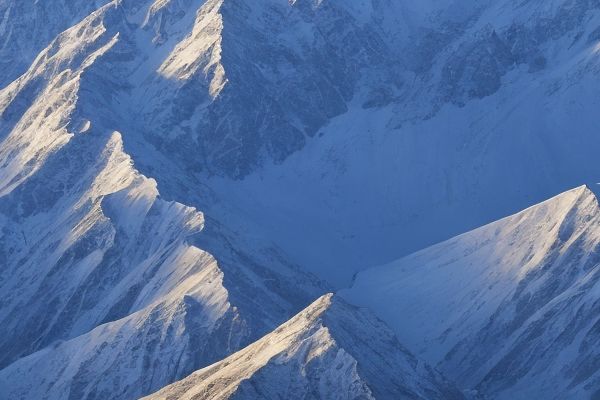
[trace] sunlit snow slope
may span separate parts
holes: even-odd
[[[400,345],[392,332],[382,323],[365,310],[356,308],[331,295],[324,295],[299,314],[262,339],[216,364],[201,370],[147,398],[152,399],[302,399],[306,398],[317,399],[463,399],[463,395],[435,371],[415,358]]]
[[[0,398],[96,399],[133,399],[158,389],[228,355],[270,331],[324,292],[324,285],[288,261],[277,248],[208,220],[195,208],[161,198],[156,181],[139,173],[125,147],[124,133],[116,130],[119,110],[112,108],[119,94],[112,89],[128,87],[117,72],[129,65],[141,66],[151,62],[140,49],[144,39],[152,40],[154,32],[145,33],[143,26],[158,18],[166,25],[168,11],[180,11],[174,21],[184,19],[186,7],[194,10],[192,2],[123,2],[113,0],[61,34],[38,55],[24,74],[0,91]]]
[[[398,87],[388,80],[382,88],[365,81],[354,84],[354,93],[344,113],[329,119],[312,141],[278,165],[256,170],[240,183],[218,182],[228,196],[277,238],[279,244],[302,263],[341,287],[348,284],[355,271],[381,264],[511,214],[568,189],[598,180],[600,169],[596,160],[600,144],[597,110],[600,105],[599,79],[600,7],[595,1],[526,1],[504,0],[500,1],[442,1],[405,5],[413,8],[430,7],[434,12],[409,33],[411,40],[396,44],[383,35],[383,43],[401,52],[384,51],[391,59],[386,68],[398,74]],[[365,76],[381,76],[375,67],[362,70]],[[264,218],[264,210],[269,210],[270,218]],[[225,205],[217,204],[213,214]],[[302,224],[302,229],[287,229]]]
[[[474,388],[494,399],[567,398],[579,399],[592,398],[600,388],[600,377],[598,373],[598,343],[600,268],[600,208],[595,194],[585,186],[567,192],[524,211],[381,267],[370,269],[358,275],[351,289],[343,291],[343,296],[352,302],[369,307],[394,328],[401,340],[413,351],[438,367],[465,388]]]
[[[266,355],[266,362],[248,365],[249,374],[270,390],[271,357],[284,357],[265,347],[264,335],[285,346],[290,356],[284,370],[298,371],[295,383],[313,388],[316,397],[328,397],[318,380],[321,371],[335,378],[344,394],[396,393],[404,375],[417,381],[406,389],[432,388],[431,378],[405,366],[409,356],[381,372],[390,348],[364,339],[372,320],[352,311],[341,313],[365,320],[352,338],[340,339],[348,329],[333,328],[327,343],[346,352],[356,369],[340,375],[328,352],[316,360],[320,373],[304,376],[296,346],[273,331],[326,292],[349,286],[355,273],[390,261],[512,213],[562,191],[599,178],[599,89],[600,3],[590,0],[409,1],[389,0],[0,0],[0,397],[24,399],[134,399],[157,391],[197,370],[220,368],[240,351]],[[595,345],[596,199],[583,187],[522,213],[397,262],[359,274],[349,298],[370,305],[394,328],[408,347],[458,381],[461,387],[497,396],[589,396],[597,389]],[[286,326],[293,338],[324,348],[311,329],[322,322],[299,326],[297,317]],[[384,386],[369,374],[383,375],[398,386]]]

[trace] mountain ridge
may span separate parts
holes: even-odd
[[[428,320],[406,308],[406,329],[398,329],[398,319],[379,304],[371,304],[409,348],[465,387],[505,399],[516,395],[587,396],[596,385],[595,284],[597,201],[581,188],[474,232],[470,230],[597,176],[596,156],[600,147],[596,131],[599,5],[591,0],[468,2],[433,0],[411,4],[389,0],[328,1],[242,0],[160,0],[66,1],[0,0],[0,269],[0,382],[5,396],[61,398],[138,398],[248,349],[323,294],[343,288],[356,276],[352,290],[384,279],[386,291],[375,292],[372,301],[393,302],[405,297],[432,317]],[[374,372],[387,357],[348,333],[343,360],[357,365],[339,383],[366,396],[389,389],[379,382],[371,394],[361,367]],[[259,371],[257,381],[269,388],[271,368]],[[397,290],[412,279],[419,284],[416,290]],[[335,364],[327,357],[317,361],[333,372]],[[431,377],[408,374],[427,387]],[[443,322],[432,309],[446,309]],[[424,269],[409,268],[423,257]],[[469,284],[469,299],[459,289]],[[440,292],[454,300],[441,302]],[[454,277],[448,264],[461,272]]]
[[[264,338],[217,364],[196,372],[185,379],[166,388],[145,399],[234,398],[299,398],[308,396],[312,398],[379,398],[383,399],[400,397],[425,399],[462,399],[463,395],[429,367],[422,365],[399,345],[387,328],[363,310],[357,310],[330,294],[321,297],[299,314]],[[378,350],[386,350],[388,357],[383,366],[376,357],[369,362],[368,357],[378,356]],[[357,341],[362,343],[367,349],[359,349],[351,345]],[[364,326],[358,327],[355,321],[361,321]],[[336,364],[335,369],[327,367],[331,363]],[[294,376],[302,374],[298,382]],[[286,369],[290,370],[290,377],[285,373]]]
[[[414,254],[391,264],[358,274],[352,288],[342,293],[351,302],[369,306],[395,329],[401,340],[413,351],[435,365],[465,388],[478,389],[493,398],[525,398],[542,393],[549,398],[561,398],[593,392],[596,382],[592,372],[577,371],[588,370],[575,359],[592,357],[593,350],[581,344],[583,334],[589,342],[595,340],[593,316],[595,286],[600,265],[600,209],[596,195],[586,186],[581,186],[519,213]],[[574,379],[579,373],[586,378]],[[401,321],[396,319],[398,315],[404,315]],[[545,375],[533,378],[545,370]]]

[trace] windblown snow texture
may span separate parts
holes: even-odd
[[[166,389],[182,393],[217,390],[196,379],[232,382],[220,396],[287,395],[329,398],[333,395],[385,398],[461,398],[454,385],[470,396],[475,390],[492,398],[562,397],[585,398],[598,394],[596,353],[596,198],[584,187],[455,239],[451,237],[518,211],[582,183],[597,181],[600,21],[600,4],[592,0],[408,1],[380,0],[0,0],[0,399],[134,399]],[[333,297],[317,298],[352,285],[343,295],[352,302],[371,306],[387,325]],[[238,370],[225,363],[245,354],[259,357]],[[444,240],[444,244],[407,255]]]
[[[351,289],[343,291],[343,296],[355,303],[370,307],[393,328],[407,347],[437,367],[464,388],[474,388],[494,399],[527,399],[531,398],[564,399],[592,398],[600,388],[597,363],[599,283],[600,273],[600,206],[594,193],[584,186],[568,192],[514,215],[391,263],[359,274]]]
[[[422,399],[464,399],[463,395],[436,372],[417,360],[400,345],[392,332],[382,323],[365,310],[356,308],[331,295],[325,295],[287,322],[262,339],[218,363],[194,373],[185,379],[167,387],[146,399],[278,399],[283,398],[364,399],[397,399],[401,398]]]

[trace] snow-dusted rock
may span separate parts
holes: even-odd
[[[136,64],[137,34],[151,40],[157,33],[148,27],[163,7],[172,11],[172,2],[148,2],[147,16],[138,5],[113,0],[59,36],[39,54],[27,72],[0,92],[0,179],[0,366],[3,374],[2,397],[33,398],[134,398],[148,393],[228,355],[261,336],[292,316],[325,290],[322,284],[286,260],[277,249],[245,238],[236,243],[239,235],[206,218],[197,209],[160,198],[157,182],[139,173],[125,148],[126,133],[113,130],[124,110],[111,109],[119,95],[114,89],[129,85],[119,81],[127,63]],[[20,380],[22,386],[8,387],[31,363],[47,362],[46,372],[36,375],[28,371],[29,380]]]
[[[368,270],[358,275],[351,289],[344,291],[343,296],[352,302],[369,307],[394,328],[400,339],[413,351],[438,367],[465,388],[474,388],[494,399],[512,399],[545,398],[549,399],[588,398],[600,388],[596,362],[597,358],[598,290],[600,274],[600,208],[595,194],[585,186],[567,192],[515,215],[501,220],[386,265]]]
[[[226,357],[275,328],[328,289],[307,270],[339,287],[348,284],[355,272],[390,260],[513,212],[567,188],[598,178],[598,53],[600,5],[590,0],[419,1],[367,0],[155,0],[72,1],[0,0],[0,335],[0,374],[13,397],[135,398]],[[518,225],[537,248],[521,248],[523,265],[513,266],[510,252],[497,257],[484,245],[478,255],[509,267],[484,279],[494,298],[464,304],[465,326],[455,321],[443,344],[433,317],[426,342],[449,357],[439,365],[466,386],[505,396],[525,392],[529,373],[547,362],[550,367],[534,377],[554,394],[581,396],[595,388],[594,331],[576,321],[594,320],[593,304],[574,297],[594,294],[581,279],[596,257],[591,234],[584,244],[573,239],[592,222],[576,217],[572,228],[538,238],[556,244],[547,248],[526,225]],[[571,316],[557,299],[561,292],[573,315],[574,341],[555,337],[556,318],[537,315]],[[487,306],[499,313],[488,333],[507,346],[490,357],[491,337],[472,337],[488,317]],[[582,217],[593,202],[573,192],[558,203],[569,210],[569,196],[577,197]],[[503,325],[513,306],[525,320]],[[409,329],[398,332],[412,347],[415,333]],[[540,208],[552,221],[564,211]],[[518,301],[513,304],[498,287],[508,287]],[[21,386],[15,378],[26,371],[32,379]],[[557,355],[570,342],[578,351]],[[513,353],[532,354],[533,362]],[[345,348],[358,361],[357,349]],[[560,345],[550,352],[548,340]],[[522,293],[515,282],[528,286]]]
[[[438,373],[414,357],[400,345],[392,332],[369,312],[349,305],[341,299],[329,294],[320,298],[299,314],[263,338],[220,362],[198,371],[181,381],[177,382],[146,398],[151,399],[277,399],[281,398],[340,399],[463,399],[463,395]]]

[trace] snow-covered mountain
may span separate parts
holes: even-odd
[[[220,362],[198,371],[181,381],[173,384],[145,399],[292,399],[311,398],[334,399],[464,399],[463,395],[434,370],[415,358],[400,345],[392,332],[382,323],[365,310],[356,308],[331,295],[324,295],[306,309],[262,339]]]
[[[124,154],[119,133],[107,134],[92,131],[73,138],[54,154],[24,183],[0,199],[2,235],[0,251],[3,267],[1,273],[2,367],[37,350],[43,354],[62,340],[67,342],[58,349],[92,359],[73,370],[64,370],[73,361],[64,355],[53,365],[69,385],[79,385],[92,393],[112,375],[110,387],[126,398],[147,393],[226,355],[270,330],[323,291],[321,284],[281,259],[274,250],[262,254],[259,247],[247,256],[243,253],[246,242],[240,241],[234,249],[217,227],[204,228],[206,221],[196,209],[159,199],[155,181],[142,176],[132,168],[131,159]],[[199,247],[200,243],[212,244],[211,250],[220,253],[220,262]],[[95,341],[93,328],[106,323],[102,342]],[[162,369],[156,378],[148,377],[146,369],[152,366]],[[139,367],[114,368],[139,358]],[[82,342],[89,342],[90,354],[81,355]],[[93,364],[96,372],[106,369],[102,376],[85,372]]]
[[[114,37],[116,41],[83,77],[79,103],[89,108],[76,124],[89,120],[123,134],[125,147],[142,173],[157,180],[163,196],[198,208],[233,231],[248,230],[283,249],[291,258],[337,286],[346,285],[355,271],[382,263],[499,218],[579,184],[596,180],[599,171],[593,159],[600,145],[594,113],[599,101],[595,87],[597,69],[595,32],[600,23],[598,6],[592,1],[456,2],[450,0],[413,3],[376,0],[349,2],[330,0],[321,2],[273,0],[247,1],[121,1],[105,2],[102,35],[72,39],[95,47]],[[86,10],[90,2],[71,1],[64,12],[39,28],[51,36]],[[16,103],[3,113],[7,132],[16,123],[11,115],[20,107],[28,107],[40,76],[25,85],[23,76]],[[11,41],[6,56],[26,58],[39,45],[30,40]],[[35,12],[26,11],[34,21],[6,18],[5,31],[15,35],[35,23]],[[71,62],[42,68],[48,79],[75,66]],[[23,2],[42,16],[47,10],[38,2]],[[4,8],[19,12],[15,1],[3,1]],[[400,246],[393,238],[399,234],[407,237]]]
[[[475,389],[493,399],[567,398],[578,399],[593,398],[600,388],[598,364],[598,341],[600,269],[600,207],[596,195],[585,186],[567,192],[517,214],[416,253],[387,265],[371,269],[358,275],[351,289],[343,291],[343,296],[354,303],[368,306],[392,327],[408,348],[438,367],[462,387]]]
[[[506,215],[567,188],[598,179],[598,56],[600,4],[592,0],[408,1],[380,0],[0,0],[0,398],[132,399],[149,394],[202,368],[220,366],[238,351],[271,354],[261,337],[283,340],[275,330],[324,293],[349,285],[354,274]],[[471,345],[489,352],[489,343],[472,341],[439,366],[463,386],[506,396],[528,383],[523,370],[487,378],[474,374],[503,364],[486,354],[467,354]],[[356,336],[346,337],[349,327],[335,328],[329,343],[351,355],[359,378],[373,393],[392,389],[372,380],[376,364],[386,364],[386,351],[360,342],[373,326],[353,326]],[[543,276],[549,297],[575,282],[578,272]],[[294,342],[286,342],[292,355],[300,341],[319,342],[309,331],[321,318],[302,328],[291,319]],[[585,246],[560,258],[562,265],[574,265],[595,257],[595,249]],[[433,380],[398,363],[391,365],[414,378],[410,387],[431,387]],[[257,363],[247,366],[259,382],[278,379]],[[575,397],[595,386],[589,376],[567,388]],[[359,313],[333,302],[330,321]],[[581,350],[583,367],[576,372],[593,370],[593,353]],[[316,364],[335,375],[333,360],[324,355]],[[572,232],[593,227],[584,217],[576,218]],[[397,332],[419,354],[409,330]],[[532,363],[520,362],[522,368],[545,363],[537,352]],[[557,370],[564,371],[558,356],[546,351]],[[492,273],[500,288],[508,275]],[[548,219],[560,218],[561,210],[547,210]],[[553,372],[545,375],[544,383],[564,373]],[[464,328],[454,344],[474,331]],[[314,375],[297,379],[310,387]],[[554,338],[545,324],[543,341]],[[285,368],[298,367],[294,357]],[[385,319],[395,328],[398,319]],[[441,361],[424,354],[433,364]]]
[[[49,374],[57,374],[51,383],[46,376],[30,374],[18,396],[35,397],[68,398],[134,398],[151,392],[229,354],[270,331],[324,292],[326,286],[291,263],[276,247],[227,229],[215,221],[208,220],[197,209],[160,198],[156,181],[139,173],[124,146],[124,134],[115,130],[114,87],[129,85],[116,74],[120,63],[133,63],[135,32],[128,21],[144,10],[118,2],[110,2],[59,36],[39,54],[27,72],[0,91],[1,132],[0,203],[0,277],[1,311],[0,367],[7,367],[24,356],[41,357],[50,364]],[[150,19],[160,6],[168,7],[170,3],[156,3],[149,9]],[[43,356],[55,347],[56,358]]]
[[[410,27],[411,42],[402,45],[399,57],[391,66],[401,77],[401,87],[390,91],[386,101],[365,105],[372,86],[358,84],[345,113],[331,119],[304,148],[288,157],[281,166],[259,169],[240,183],[218,182],[229,197],[235,197],[246,215],[253,215],[277,238],[278,244],[302,264],[341,287],[349,283],[354,272],[389,261],[513,213],[576,186],[598,180],[599,169],[595,159],[600,146],[596,113],[599,104],[597,36],[600,8],[594,1],[464,1],[410,2],[430,10],[418,28]],[[261,218],[265,209],[270,210],[271,219]],[[301,224],[306,228],[290,230],[288,226]],[[219,203],[210,212],[221,213]]]

